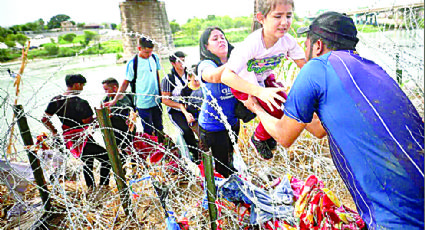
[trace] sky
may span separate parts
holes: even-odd
[[[78,23],[83,22],[87,24],[92,23],[103,23],[103,22],[119,24],[121,22],[119,4],[122,0],[74,0],[68,1],[46,0],[1,0],[0,7],[0,26],[5,27],[33,22],[41,18],[47,23],[52,17],[58,14],[65,14],[71,17],[71,20]],[[193,17],[204,18],[208,15],[216,15],[220,16],[229,15],[230,17],[243,16],[250,16],[253,12],[253,6],[254,0],[162,0],[166,5],[167,13],[169,21],[175,20],[180,24],[184,24],[188,19]],[[353,0],[349,1],[341,0],[294,0],[295,4],[295,13],[300,16],[305,16],[310,13],[314,13],[321,9],[324,10],[354,10],[360,7],[373,7],[403,4],[407,2],[423,2],[423,0]]]

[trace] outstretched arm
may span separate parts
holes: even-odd
[[[51,131],[53,135],[57,135],[57,130],[54,126],[50,119],[51,119],[52,115],[47,113],[45,113],[42,118],[41,120],[45,127]]]
[[[181,103],[176,102],[168,98],[167,97],[171,96],[171,92],[164,92],[163,90],[162,95],[162,96],[166,96],[162,99],[163,104],[173,108],[180,109],[185,116],[188,123],[194,122],[195,120],[192,114],[187,111],[185,105]]]
[[[260,86],[251,83],[243,79],[227,67],[223,72],[221,77],[221,81],[225,84],[234,89],[242,92],[256,97],[260,99],[267,104],[269,108],[273,111],[274,110],[273,106],[277,108],[280,108],[279,104],[274,100],[285,101],[285,99],[277,93],[284,90],[284,88],[264,88]]]
[[[276,140],[282,145],[287,148],[291,146],[305,128],[314,135],[319,138],[325,137],[326,133],[317,116],[314,117],[312,122],[307,124],[301,123],[294,119],[287,116],[284,116],[280,119],[275,118],[266,112],[258,103],[255,98],[250,96],[244,103],[246,107],[252,111],[257,114],[267,132]]]
[[[223,71],[225,67],[223,64],[222,66],[214,68],[214,67],[205,68],[202,72],[202,76],[201,76],[204,81],[211,83],[222,83],[221,78]]]
[[[110,107],[115,105],[120,98],[122,98],[123,93],[125,92],[129,84],[129,82],[128,80],[124,80],[120,87],[119,87],[118,91],[113,100],[110,101],[105,103],[104,104],[105,107]]]

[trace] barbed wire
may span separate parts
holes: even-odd
[[[180,136],[172,136],[175,129],[170,123],[166,129],[173,138],[174,145],[164,146],[151,139],[141,136],[139,120],[138,134],[126,133],[139,142],[147,145],[143,148],[134,144],[122,151],[127,189],[119,191],[116,182],[120,177],[111,171],[111,181],[108,188],[102,187],[90,190],[86,187],[82,174],[84,163],[81,159],[73,157],[60,139],[47,134],[35,150],[48,185],[47,189],[54,209],[48,211],[50,218],[48,228],[71,229],[166,229],[164,208],[173,213],[179,223],[187,222],[191,229],[205,229],[210,228],[204,181],[200,168],[192,162],[189,155],[182,153],[190,151]],[[250,181],[256,188],[260,188],[270,195],[274,190],[273,183],[277,180],[283,180],[287,174],[304,181],[311,175],[317,175],[325,184],[346,205],[354,209],[354,203],[332,162],[329,147],[326,140],[318,140],[305,131],[292,147],[287,150],[279,145],[272,160],[266,161],[259,157],[248,143],[259,120],[242,124],[239,135],[232,132],[226,117],[214,98],[207,102],[218,111],[219,117],[209,114],[224,124],[232,140],[236,155],[240,155],[244,165],[240,175]],[[2,152],[0,160],[0,185],[0,198],[3,211],[0,216],[0,226],[9,229],[24,225],[47,224],[36,220],[43,214],[43,204],[38,195],[38,187],[34,181],[22,141],[15,135],[17,150],[13,154],[15,161],[5,152],[7,138],[2,138],[0,145]],[[412,43],[400,45],[388,37],[383,26],[380,33],[386,41],[376,41],[370,38],[363,38],[361,44],[394,60],[398,51],[404,82],[413,82],[410,86],[406,83],[401,86],[423,116],[424,109],[423,90],[423,74],[416,75],[407,69],[414,67],[423,72],[423,55],[410,51],[419,48],[423,48],[423,36],[410,36]],[[39,120],[47,104],[58,92],[45,92],[48,85],[59,86],[53,79],[57,78],[68,64],[78,61],[83,49],[75,57],[53,62],[55,69],[44,79],[28,71],[22,77],[26,87],[32,89],[21,97],[24,101],[25,116],[29,120],[32,138],[36,139],[45,130]],[[241,215],[243,208],[240,203],[232,203],[219,195],[217,206],[220,211],[218,222],[225,229],[241,229],[250,225],[250,220]],[[0,88],[1,136],[7,137],[12,126],[16,124],[16,120],[10,121],[14,97],[9,87]],[[121,36],[145,37],[151,40],[160,51],[173,56],[174,52],[148,36],[137,32],[125,31]],[[294,65],[278,73],[277,79],[292,84],[286,74],[296,74],[298,70]],[[125,194],[131,194],[130,215],[126,215],[121,205],[121,198]],[[157,181],[168,191],[168,196],[161,200],[154,186]],[[101,145],[100,128],[93,128],[90,132]],[[100,163],[95,162],[95,180],[99,182]],[[34,69],[42,61],[30,61],[27,66]],[[90,98],[98,98],[102,95],[91,92],[83,95]],[[0,84],[7,85],[8,77],[0,75]],[[163,155],[160,161],[152,160],[158,151]],[[37,85],[31,81],[34,77],[42,80]],[[387,64],[387,68],[395,72],[394,64]],[[163,97],[171,100],[180,98],[170,96]],[[189,104],[191,96],[182,99]],[[408,28],[417,28],[414,22]],[[43,149],[42,143],[49,147]],[[167,124],[167,115],[163,122]],[[255,203],[258,197],[254,195]],[[143,95],[156,97],[156,95]]]

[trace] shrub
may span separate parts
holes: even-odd
[[[75,56],[76,52],[75,50],[70,47],[61,47],[59,51],[59,52],[58,56],[61,57],[66,57]]]
[[[72,43],[75,38],[77,35],[74,33],[68,33],[67,35],[66,33],[63,37],[63,40],[67,41],[68,43]]]
[[[16,46],[16,42],[14,41],[7,40],[6,42],[5,40],[5,44],[10,48],[12,48]]]
[[[53,44],[46,44],[44,47],[47,52],[47,54],[51,56],[56,55],[59,53],[59,47],[57,45]]]
[[[8,49],[0,49],[0,62],[4,62],[10,60],[9,53],[10,53]]]

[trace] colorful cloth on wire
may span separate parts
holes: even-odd
[[[296,222],[293,214],[294,210],[293,203],[293,193],[288,179],[284,178],[280,184],[270,193],[235,175],[231,175],[218,189],[218,193],[220,197],[223,197],[232,202],[243,202],[251,205],[251,209],[250,224],[261,224],[266,222],[273,218],[281,219],[294,226]]]
[[[302,187],[300,196],[295,205],[295,217],[299,218],[299,229],[303,230],[312,229],[322,230],[345,229],[355,230],[356,229],[361,229],[366,226],[359,214],[341,204],[337,197],[328,189],[324,187],[323,183],[316,176],[311,175],[306,181],[303,187]],[[295,184],[298,180],[294,180]]]
[[[88,129],[89,125],[82,128],[75,128],[71,129],[70,130],[68,126],[63,125],[61,129],[65,130],[63,133],[63,137],[65,142],[66,148],[69,149],[72,154],[75,158],[80,158],[81,155],[85,146],[90,135],[84,132]]]

